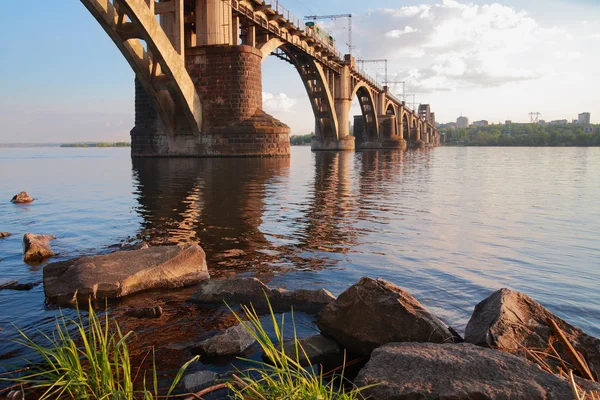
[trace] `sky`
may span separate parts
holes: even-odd
[[[406,82],[406,94],[414,94],[416,103],[429,103],[439,122],[450,122],[463,115],[475,120],[527,122],[529,112],[540,112],[543,120],[576,119],[579,112],[591,112],[592,123],[600,123],[600,50],[600,0],[535,0],[465,1],[451,0],[421,1],[373,0],[369,2],[354,0],[280,0],[295,16],[353,13],[353,55],[358,59],[388,59],[388,80]],[[129,139],[129,132],[133,126],[134,101],[133,72],[110,39],[78,0],[47,1],[35,0],[24,6],[19,2],[6,2],[0,17],[0,142],[116,141]],[[270,56],[263,64],[263,106],[265,110],[289,125],[293,134],[305,134],[314,130],[314,119],[305,89],[293,66]],[[347,21],[341,20],[322,22],[333,33],[340,51],[347,52]],[[384,81],[384,65],[364,64],[369,74]],[[358,102],[355,98],[351,115],[359,114]],[[394,83],[392,91],[401,95],[402,86]]]

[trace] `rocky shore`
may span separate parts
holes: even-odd
[[[98,300],[118,299],[151,290],[169,290],[196,285],[196,290],[186,303],[208,307],[251,305],[262,314],[296,311],[311,314],[319,334],[284,343],[286,354],[294,354],[298,344],[304,349],[298,361],[303,365],[317,364],[326,359],[343,360],[343,354],[352,354],[365,362],[352,383],[359,387],[368,387],[361,395],[375,400],[450,399],[574,399],[572,385],[567,378],[569,369],[575,372],[577,386],[589,393],[600,392],[600,340],[559,318],[527,295],[508,289],[500,289],[476,305],[462,337],[441,319],[429,311],[410,293],[388,281],[364,277],[335,298],[327,289],[291,290],[270,287],[254,277],[235,277],[227,279],[211,279],[204,251],[197,245],[147,247],[140,245],[93,257],[83,257],[47,264],[43,270],[43,286],[48,303],[60,306],[72,306]],[[187,344],[182,350],[209,358],[243,356],[256,343],[252,332],[240,324],[234,324],[200,341]],[[54,236],[26,234],[24,238],[25,259],[42,259],[53,254],[48,243]],[[193,392],[217,383],[222,375],[209,371],[198,371],[184,376],[181,390]],[[122,315],[135,319],[160,320],[165,314],[161,306],[148,304],[143,307],[129,309]],[[0,281],[0,290],[30,290],[40,283],[19,284],[15,281]]]
[[[556,316],[527,295],[508,289],[500,289],[477,305],[462,337],[405,290],[385,280],[364,277],[336,298],[325,289],[293,291],[269,287],[256,278],[238,277],[222,280],[211,279],[202,249],[196,245],[144,248],[50,264],[44,268],[44,289],[49,303],[68,305],[78,301],[118,298],[149,289],[171,289],[201,283],[188,302],[205,306],[252,305],[261,312],[268,313],[267,297],[274,312],[302,311],[314,315],[321,334],[299,340],[307,353],[301,362],[308,364],[345,351],[369,359],[353,381],[358,386],[371,386],[362,394],[371,399],[573,399],[572,389],[564,374],[567,368],[576,371],[578,384],[587,391],[600,391],[597,379],[600,372],[600,341]],[[186,348],[190,353],[210,357],[242,355],[255,342],[253,337],[242,325],[235,325],[222,332]],[[212,373],[194,374],[183,380],[196,389],[211,384],[219,375]],[[151,307],[140,310],[129,310],[127,314],[136,318],[161,318],[162,310]],[[557,337],[562,334],[588,367],[587,373],[573,362],[571,350]],[[288,350],[292,350],[295,343],[286,343]]]

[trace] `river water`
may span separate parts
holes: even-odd
[[[58,148],[0,149],[0,231],[11,231],[14,236],[0,240],[0,277],[29,282],[41,280],[43,266],[29,266],[22,261],[21,239],[25,232],[57,235],[51,246],[59,255],[51,261],[110,251],[121,242],[144,241],[157,244],[194,242],[201,244],[207,253],[210,272],[217,277],[244,274],[259,276],[270,284],[293,288],[326,288],[337,295],[363,276],[382,277],[408,290],[444,320],[462,333],[475,305],[499,287],[509,287],[527,293],[555,313],[592,334],[600,337],[600,148],[438,148],[431,150],[402,152],[312,153],[307,147],[295,147],[290,159],[157,159],[131,160],[128,149],[64,149]],[[162,322],[124,321],[131,329],[143,329],[147,342],[164,350],[163,357],[179,362],[188,355],[166,342],[198,339],[222,324],[232,324],[227,312],[201,309],[184,302],[194,292],[193,288],[167,293],[148,293],[127,299],[125,304],[115,305],[115,312],[128,305],[159,303],[168,309]],[[28,332],[50,331],[58,311],[44,303],[43,287],[39,286],[30,292],[0,291],[0,362],[17,364],[21,353],[10,340],[16,336],[15,326]],[[36,199],[31,205],[14,205],[9,202],[13,194],[25,189]]]

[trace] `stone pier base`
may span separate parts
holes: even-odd
[[[330,140],[313,137],[311,145],[311,149],[314,151],[332,150],[333,151],[355,151],[355,138],[352,136],[346,136],[338,140]]]
[[[371,142],[364,142],[357,144],[356,148],[359,150],[369,150],[384,149],[388,149],[407,150],[407,142],[399,137],[393,137],[395,138],[385,139],[381,141]]]

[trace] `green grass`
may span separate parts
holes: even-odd
[[[344,367],[341,368],[341,374],[333,379],[325,379],[323,372],[319,367],[317,371],[311,366],[305,368],[301,365],[300,360],[302,355],[308,360],[306,353],[298,341],[295,325],[293,341],[295,345],[295,354],[289,355],[285,353],[283,332],[284,322],[283,314],[279,323],[269,302],[269,308],[274,331],[275,341],[273,341],[263,326],[257,313],[253,307],[241,306],[247,320],[230,309],[238,320],[255,338],[265,354],[272,361],[269,363],[246,359],[244,361],[254,364],[252,368],[239,372],[240,376],[234,376],[235,379],[228,384],[233,399],[288,400],[349,400],[362,399],[360,392],[366,388],[358,388],[352,387],[349,391],[344,387],[350,384],[344,379]],[[294,319],[292,310],[292,324]]]
[[[0,379],[23,385],[27,390],[38,394],[40,400],[48,399],[141,400],[153,400],[159,397],[158,381],[155,362],[153,353],[153,366],[151,372],[151,388],[148,389],[146,371],[142,375],[141,367],[133,369],[127,344],[134,332],[123,333],[115,321],[111,330],[108,314],[102,319],[97,316],[90,304],[88,316],[85,320],[78,311],[77,321],[63,316],[57,319],[55,330],[51,336],[41,333],[47,343],[43,346],[19,331],[22,337],[16,341],[42,358],[43,362],[33,365],[26,375]],[[179,371],[166,394],[160,398],[168,398],[180,380],[187,367],[199,358],[195,357],[184,365]]]

